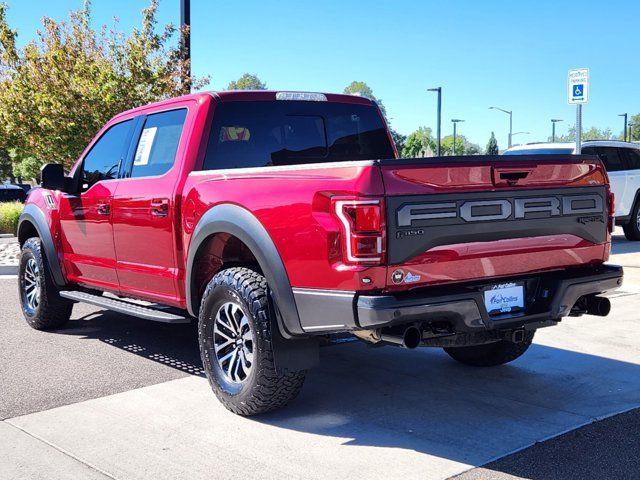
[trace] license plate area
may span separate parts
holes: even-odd
[[[508,283],[497,284],[487,287],[483,292],[483,296],[486,310],[490,316],[494,316],[517,313],[525,310],[525,290],[523,282],[510,282]]]

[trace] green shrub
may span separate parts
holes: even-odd
[[[16,234],[17,231],[18,221],[23,209],[23,204],[19,202],[9,202],[5,203],[0,203],[0,233],[5,233]]]

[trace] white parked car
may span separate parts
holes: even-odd
[[[630,240],[640,240],[640,144],[610,140],[592,140],[582,142],[582,154],[598,155],[602,161],[609,175],[612,190],[615,196],[616,218],[616,224],[623,226],[626,238]],[[572,154],[575,150],[575,143],[538,143],[512,147],[504,152],[503,155],[552,154]]]

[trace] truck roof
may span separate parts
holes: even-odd
[[[365,97],[354,95],[329,93],[309,92],[282,90],[278,91],[272,90],[229,90],[227,91],[205,91],[168,99],[144,105],[120,113],[113,118],[143,111],[151,107],[161,107],[172,103],[178,100],[186,100],[191,99],[199,101],[212,97],[222,102],[237,101],[275,101],[278,93],[323,95],[327,102],[359,104],[364,105],[370,105],[375,102]]]
[[[560,142],[553,143],[549,142],[537,142],[514,146],[506,150],[506,152],[528,151],[556,149],[568,149],[572,150],[575,149],[575,142],[560,143]],[[598,145],[599,146],[621,147],[634,148],[640,148],[640,144],[636,142],[624,142],[624,141],[609,139],[611,140],[586,140],[582,141],[582,147]]]

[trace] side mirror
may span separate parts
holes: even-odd
[[[50,163],[45,165],[41,169],[41,187],[52,190],[59,190],[64,191],[66,184],[66,178],[64,173],[63,164],[56,164]]]

